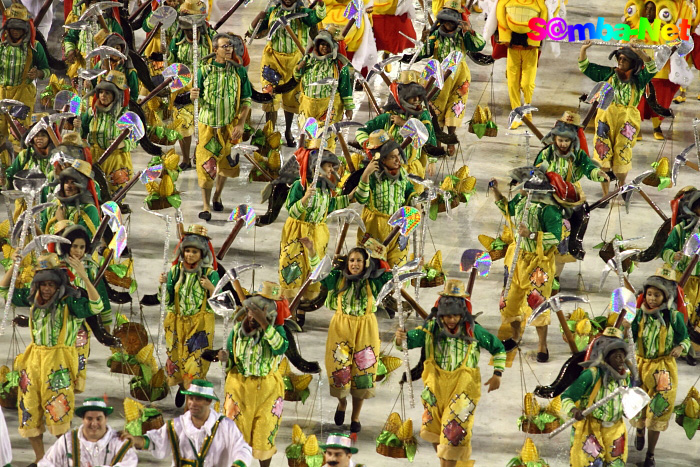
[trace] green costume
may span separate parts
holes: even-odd
[[[540,166],[547,163],[547,172],[554,172],[560,175],[563,180],[573,183],[577,182],[584,176],[593,181],[598,182],[602,182],[606,180],[599,175],[602,171],[588,156],[582,149],[577,149],[572,156],[570,152],[565,158],[561,156],[555,144],[550,144],[539,152],[535,160],[534,166]]]

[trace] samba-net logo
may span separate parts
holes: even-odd
[[[603,17],[598,17],[596,23],[590,23],[568,25],[564,19],[555,17],[547,21],[541,18],[536,17],[529,20],[528,25],[532,31],[526,34],[531,40],[540,41],[544,39],[573,42],[577,40],[593,39],[607,41],[629,40],[636,37],[642,40],[648,39],[652,41],[672,41],[680,39],[686,41],[690,39],[689,31],[691,26],[687,19],[683,19],[680,25],[670,24],[661,25],[659,18],[650,23],[646,17],[640,17],[639,28],[631,28],[628,24],[620,23],[613,25],[606,23]]]

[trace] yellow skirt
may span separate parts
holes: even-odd
[[[215,316],[212,312],[204,310],[190,316],[183,316],[173,312],[167,313],[164,323],[167,356],[166,369],[169,385],[172,386],[183,383],[187,388],[193,379],[205,379],[211,363],[201,358],[203,351],[212,348],[214,335],[215,321]]]
[[[204,189],[210,189],[214,186],[214,181],[217,175],[229,178],[239,177],[240,167],[236,156],[231,156],[231,133],[233,128],[237,123],[237,118],[231,123],[224,127],[218,128],[214,128],[205,124],[199,123],[199,141],[196,147],[196,167],[199,186]],[[233,158],[233,164],[228,160]]]
[[[279,85],[286,83],[293,78],[294,69],[302,57],[301,53],[297,50],[295,53],[289,54],[274,51],[269,42],[265,47],[262,54],[260,66],[262,71],[266,65],[278,72],[281,76]],[[294,113],[299,113],[299,104],[297,95],[300,91],[302,85],[299,83],[295,88],[288,92],[280,95],[276,94],[272,103],[267,104],[263,104],[263,111],[267,112],[276,111],[280,108],[280,102],[284,111]],[[261,82],[262,88],[271,83],[261,77]]]
[[[627,432],[625,424],[622,418],[608,426],[603,426],[600,420],[589,416],[582,420],[574,423],[571,434],[570,465],[574,467],[588,467],[597,459],[601,459],[606,466],[619,459],[625,465],[628,453],[627,442]]]
[[[329,238],[329,230],[326,223],[314,224],[288,217],[283,228],[280,248],[281,248],[279,264],[279,284],[284,289],[298,290],[309,275],[311,271],[308,254],[299,239],[305,237],[312,239],[319,258],[325,256]],[[320,282],[310,284],[304,296],[309,299],[318,295],[320,288]]]
[[[275,444],[276,435],[280,425],[284,402],[284,384],[281,376],[277,370],[264,377],[245,376],[231,370],[226,378],[224,411],[227,417],[235,421],[247,444],[252,447],[254,458],[262,461],[271,458],[277,451]]]
[[[650,403],[645,407],[635,419],[631,420],[631,425],[640,428],[646,428],[653,431],[665,431],[668,427],[669,421],[673,413],[678,380],[677,364],[675,358],[668,356],[655,359],[648,359],[637,356],[637,363],[640,377],[642,381],[642,387],[647,393],[651,399]]]

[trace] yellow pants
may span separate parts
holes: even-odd
[[[631,422],[632,426],[639,428],[645,428],[655,431],[666,431],[673,412],[678,381],[677,364],[674,357],[668,356],[655,359],[648,359],[637,356],[637,363],[640,377],[642,381],[642,387],[647,393],[651,399],[650,403]]]
[[[683,288],[689,318],[688,319],[688,329],[696,329],[697,332],[700,328],[700,318],[695,310],[700,302],[700,277],[691,275]],[[700,346],[691,340],[691,351],[700,352]]]
[[[211,363],[201,358],[202,351],[212,348],[215,324],[215,315],[209,311],[200,311],[190,316],[184,316],[171,312],[167,313],[164,322],[167,355],[166,370],[169,385],[173,386],[184,382],[186,388],[193,379],[205,379]]]
[[[237,118],[231,123],[224,127],[218,128],[214,128],[199,122],[199,140],[196,149],[196,167],[199,187],[205,189],[210,189],[214,186],[214,181],[217,175],[229,178],[239,177],[240,167],[236,156],[230,156],[232,146],[231,137],[232,128],[237,124]],[[228,158],[235,158],[232,164]]]
[[[424,408],[420,433],[421,438],[433,444],[437,444],[437,454],[440,459],[455,461],[468,462],[471,454],[471,441],[475,410],[481,396],[480,377],[480,372],[478,368],[468,368],[463,366],[453,371],[447,371],[439,368],[435,363],[433,357],[425,360],[422,377],[425,387],[421,395]]]
[[[262,461],[271,458],[277,451],[275,444],[276,435],[280,425],[284,402],[284,384],[281,376],[277,370],[264,377],[244,376],[239,373],[232,371],[227,374],[225,386],[226,395],[224,408],[226,416],[235,421],[238,428],[244,436],[246,443],[252,447],[254,458]]]
[[[292,79],[295,67],[302,57],[301,53],[297,50],[295,53],[289,54],[274,51],[269,42],[265,47],[262,54],[260,63],[261,73],[264,67],[268,66],[278,72],[281,76],[279,85],[286,83]],[[298,94],[302,88],[300,82],[295,88],[288,92],[283,94],[275,94],[274,99],[272,103],[263,104],[263,111],[268,112],[277,111],[281,104],[284,111],[297,114],[299,110]],[[262,88],[271,83],[261,77],[261,82]]]
[[[523,95],[525,104],[531,104],[534,92],[538,61],[538,48],[524,49],[508,48],[506,68],[508,91],[511,107],[513,110],[521,105],[521,89]]]
[[[84,324],[82,328],[78,332],[75,345],[78,356],[78,372],[75,384],[75,393],[78,394],[84,392],[86,384],[87,366],[87,362],[90,352],[90,333],[87,324]]]
[[[307,97],[302,91],[299,95],[299,108],[298,125],[303,132],[303,126],[308,118],[314,117],[318,122],[319,126],[319,135],[321,135],[325,121],[329,103],[329,98],[315,98]],[[333,105],[330,123],[332,124],[341,121],[343,117],[343,106],[341,97],[336,93],[335,99]],[[335,150],[335,137],[329,130],[327,137],[326,149],[332,152]]]
[[[74,411],[75,398],[74,393],[74,384],[78,371],[78,359],[75,347],[60,345],[49,347],[32,344],[28,346],[24,352],[16,357],[13,368],[20,373],[18,397],[19,432],[22,437],[27,438],[39,436],[48,428],[49,433],[56,437],[69,431]]]
[[[628,451],[627,444],[627,430],[623,419],[621,418],[610,426],[603,426],[600,420],[589,416],[582,420],[574,423],[571,434],[570,465],[574,467],[589,467],[597,459],[603,460],[603,465],[608,466],[614,461],[621,462],[623,467],[626,463]]]
[[[366,232],[379,242],[383,242],[393,228],[388,223],[390,216],[373,210],[365,206],[362,212],[361,217],[366,228]],[[400,249],[398,240],[400,236],[396,236],[387,247],[387,256],[386,260],[391,267],[395,265],[401,266],[406,262],[408,249],[408,244],[407,242],[404,249]],[[357,238],[359,245],[365,234],[362,230],[358,229]]]
[[[31,124],[31,117],[33,113],[36,99],[36,86],[32,83],[19,84],[16,86],[0,86],[0,99],[13,99],[21,102],[30,107],[27,118],[18,121],[27,129]],[[9,138],[9,117],[3,114],[0,118],[0,134],[6,138]]]
[[[194,104],[187,104],[181,107],[173,106],[173,120],[170,126],[171,129],[181,134],[184,138],[191,137],[194,133]]]
[[[341,311],[336,311],[329,325],[325,359],[326,369],[329,379],[330,395],[337,398],[343,398],[350,394],[353,398],[366,399],[374,397],[378,355],[380,351],[380,340],[376,315],[372,313],[361,316],[354,316],[345,314]]]
[[[305,237],[312,239],[317,253],[321,258],[325,255],[329,239],[328,225],[324,223],[314,224],[288,217],[282,231],[280,260],[279,265],[279,284],[284,289],[299,289],[311,272],[308,254],[299,239]],[[316,296],[320,290],[320,282],[310,284],[304,296],[311,299]]]
[[[456,127],[460,127],[465,114],[466,106],[471,78],[470,71],[465,62],[461,61],[456,69],[445,82],[442,88],[433,102],[433,104],[438,111],[438,120],[441,126]]]
[[[127,184],[129,180],[133,177],[133,165],[130,153],[125,151],[121,148],[116,148],[111,154],[104,163],[100,164],[100,166],[104,172],[106,179],[110,196]],[[93,145],[91,149],[93,161],[97,161],[106,150],[97,145]]]
[[[628,173],[632,166],[632,149],[636,143],[636,138],[640,130],[640,113],[636,107],[613,103],[605,110],[599,109],[596,114],[594,142],[595,158],[604,168],[611,168],[616,173]]]

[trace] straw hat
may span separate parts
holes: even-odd
[[[448,279],[445,283],[443,291],[438,294],[442,296],[464,297],[468,297],[464,283],[460,280],[456,279]]]
[[[277,301],[283,299],[282,290],[279,284],[269,281],[263,281],[261,286],[261,290],[255,294],[268,299]]]

